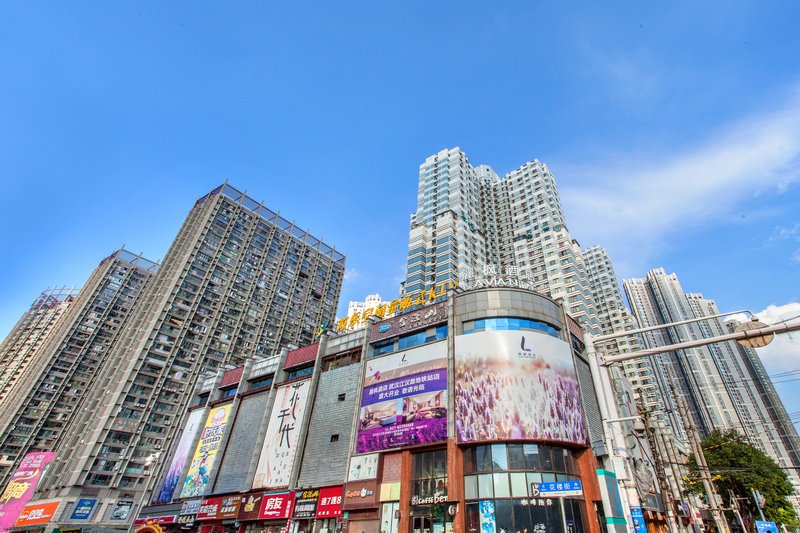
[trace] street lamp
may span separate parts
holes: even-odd
[[[598,395],[604,399],[599,402],[604,426],[609,422],[607,400],[612,392],[607,385],[607,381],[600,375],[599,366],[608,367],[614,363],[702,346],[733,340],[747,347],[763,347],[770,343],[776,334],[800,330],[800,322],[794,324],[780,323],[770,326],[760,322],[748,311],[743,310],[713,315],[604,335],[594,336],[587,331],[584,339],[588,358],[594,375],[597,372],[594,382]],[[635,336],[647,332],[724,317],[745,312],[752,317],[750,321],[742,324],[732,333],[707,338],[688,341],[611,356],[606,356],[597,352],[599,343],[618,338]],[[729,528],[720,508],[698,435],[692,425],[689,435],[690,444],[697,463],[717,530],[721,533],[729,533]],[[679,406],[679,412],[685,423],[692,423],[681,399],[676,396]],[[674,521],[673,509],[668,509],[669,524],[673,532],[678,528]]]

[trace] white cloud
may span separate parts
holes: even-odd
[[[679,238],[681,232],[691,227],[730,217],[738,205],[767,191],[779,192],[800,179],[800,98],[797,94],[779,109],[735,123],[700,147],[680,153],[640,156],[628,154],[595,158],[590,167],[566,167],[558,171],[561,192],[572,234],[586,244],[597,243],[609,248],[617,258],[636,258],[639,266],[649,264],[657,252],[662,251],[670,240]]]
[[[360,273],[354,268],[348,268],[350,269],[346,269],[343,277],[343,281],[353,281],[357,279],[360,275]]]

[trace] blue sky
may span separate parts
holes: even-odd
[[[394,296],[404,265],[409,216],[415,207],[418,164],[444,147],[461,146],[473,164],[488,163],[502,174],[535,157],[548,164],[558,180],[570,230],[583,246],[599,244],[609,249],[621,277],[641,276],[657,265],[678,273],[685,289],[715,298],[722,309],[783,310],[800,299],[800,34],[796,30],[800,4],[744,2],[590,4],[566,7],[559,2],[403,2],[302,3],[228,2],[4,3],[0,20],[0,176],[4,192],[0,224],[0,335],[4,335],[41,290],[52,285],[81,285],[100,260],[121,245],[160,260],[195,199],[226,179],[347,254],[349,273],[342,300],[359,299],[370,292]],[[767,363],[793,370],[791,355],[800,355],[800,341],[792,341]]]

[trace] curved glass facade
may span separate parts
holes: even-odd
[[[473,447],[464,449],[464,490],[466,509],[466,533],[482,533],[481,524],[493,521],[495,525],[494,532],[499,533],[504,530],[509,533],[580,533],[584,532],[583,500],[579,498],[565,498],[563,502],[564,515],[559,499],[547,498],[537,495],[534,488],[540,482],[576,480],[580,479],[577,460],[569,448],[532,444],[500,443]]]
[[[558,330],[554,327],[544,322],[525,318],[513,317],[498,317],[494,318],[486,318],[463,322],[464,334],[474,333],[481,331],[535,331],[545,333],[554,337],[559,338]]]

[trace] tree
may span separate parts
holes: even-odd
[[[752,520],[760,518],[755,504],[752,500],[752,490],[759,490],[766,500],[763,512],[767,520],[785,524],[788,529],[795,529],[800,525],[795,512],[787,497],[793,493],[793,488],[785,471],[772,459],[749,443],[746,438],[735,430],[725,432],[715,431],[701,442],[709,469],[717,490],[725,502],[725,508],[729,505],[729,490],[739,499],[741,513]],[[690,475],[687,484],[689,492],[704,494],[694,457],[689,460]]]

